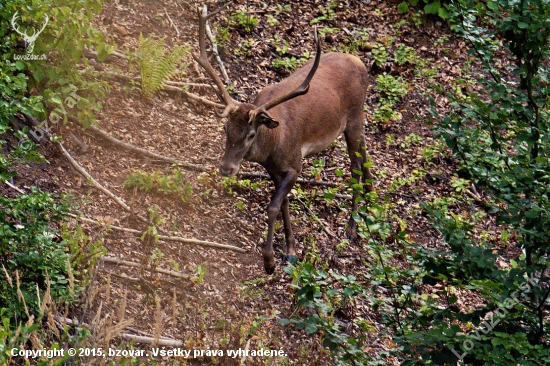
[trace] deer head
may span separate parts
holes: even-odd
[[[11,22],[12,27],[16,32],[22,36],[25,42],[27,51],[25,52],[28,54],[32,53],[34,48],[35,42],[40,34],[45,28],[49,20],[48,14],[45,15],[45,19],[41,29],[37,31],[37,30],[33,28],[33,34],[29,36],[26,32],[22,32],[17,25],[17,19],[19,18],[17,10],[13,16]]]

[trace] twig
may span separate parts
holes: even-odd
[[[73,167],[89,181],[93,186],[97,188],[111,198],[125,210],[132,213],[132,209],[120,198],[114,194],[95,180],[85,169],[76,162],[63,146],[60,142],[57,142],[58,147],[62,153],[69,161]]]
[[[201,83],[183,82],[170,81],[166,81],[163,86],[169,86],[184,87],[188,86],[192,87],[196,87],[211,88],[210,84]],[[123,74],[120,74],[108,71],[103,71],[97,75],[106,75],[114,78],[121,79],[127,81],[133,81],[141,83],[141,77],[134,77]],[[171,88],[167,90],[172,90]]]
[[[226,85],[231,85],[231,81],[228,75],[220,56],[218,51],[218,47],[217,43],[215,43],[213,35],[210,27],[207,22],[206,25],[206,33],[212,45],[212,51],[218,64]]]
[[[136,213],[120,198],[99,183],[81,166],[76,162],[63,146],[60,142],[56,142],[57,146],[62,153],[69,161],[74,168],[81,174],[95,187],[111,198],[120,206],[125,210],[130,213],[134,215],[142,221],[146,223],[150,222],[147,219]]]
[[[134,262],[123,260],[117,258],[104,256],[100,258],[106,262],[120,264],[127,265],[125,266],[140,268],[143,264]],[[184,274],[180,272],[164,269],[160,267],[155,267],[154,270],[156,272],[168,275],[179,278],[187,279],[191,279],[192,277],[188,275]]]
[[[153,337],[138,336],[130,334],[124,333],[119,333],[118,336],[119,337],[126,340],[132,340],[137,343],[146,344],[157,344],[158,346],[173,347],[181,347],[184,345],[181,341],[166,339],[164,338],[156,339]]]
[[[246,250],[235,246],[224,244],[206,241],[195,239],[190,239],[179,237],[173,236],[159,235],[158,238],[164,240],[182,242],[190,244],[194,244],[209,247],[220,249],[225,249],[230,250],[241,253],[246,253]],[[115,230],[141,235],[143,234],[143,232],[135,229],[125,228],[113,225],[108,225],[108,228]],[[83,221],[91,223],[98,225],[102,225],[102,223],[98,221],[86,218],[80,217],[76,215],[72,214],[68,214],[69,216],[77,219]]]
[[[340,183],[329,182],[323,181],[319,181],[312,179],[306,179],[300,178],[295,182],[302,184],[308,184],[325,186],[334,187],[340,187]],[[247,178],[251,178],[266,179],[271,180],[271,179],[268,174],[253,172],[239,172],[238,175],[240,177]]]
[[[18,192],[22,194],[24,194],[26,193],[19,188],[10,183],[9,181],[5,180],[4,181],[6,185],[7,185]]]
[[[246,361],[248,357],[247,354],[249,353],[245,351],[247,351],[248,351],[250,344],[252,338],[249,338],[245,346],[245,350],[243,357],[241,359],[240,365],[243,366],[244,366]]]
[[[337,236],[329,230],[326,226],[316,215],[300,198],[296,198],[304,207],[308,212],[314,219],[316,221],[320,224],[322,228],[329,236],[333,238],[337,238]]]
[[[83,143],[83,142],[79,140],[73,132],[69,131],[69,134],[70,136],[73,140],[81,149],[83,153],[87,153],[88,149],[87,145]]]
[[[109,141],[114,144],[122,147],[128,150],[163,161],[177,164],[183,167],[191,170],[203,172],[212,170],[213,169],[202,165],[198,165],[189,163],[173,158],[161,155],[136,146],[130,144],[117,139],[113,137],[106,132],[94,126],[90,126],[89,129],[98,135]]]
[[[149,344],[155,342],[160,346],[175,347],[183,347],[183,342],[172,339],[166,338],[161,338],[157,340],[152,337],[146,336],[138,336],[126,333],[120,333],[116,336],[128,340],[133,340],[138,343],[144,343]],[[84,327],[88,329],[93,329],[90,325],[82,322],[64,317],[59,315],[53,314],[53,318],[62,325],[66,325],[79,326]],[[133,328],[126,327],[126,329],[130,329],[133,330]],[[147,334],[142,331],[138,332]]]
[[[167,11],[166,8],[164,10],[167,17],[170,23],[174,28],[176,32],[178,38],[180,37],[180,33],[179,30],[172,20]]]

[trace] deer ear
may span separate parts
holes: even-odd
[[[262,113],[257,117],[256,122],[265,126],[270,129],[273,129],[279,126],[279,122],[277,121],[268,114],[266,113]]]

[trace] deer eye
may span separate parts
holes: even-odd
[[[246,140],[249,141],[254,138],[256,133],[253,131],[251,132],[247,135]]]

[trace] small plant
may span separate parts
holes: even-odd
[[[265,15],[267,23],[272,27],[278,24],[278,20],[271,14],[267,14]]]
[[[217,45],[221,47],[222,46],[229,41],[229,28],[218,25],[217,27],[216,25],[216,36],[215,41]]]
[[[401,147],[406,151],[410,150],[411,145],[412,146],[417,146],[422,144],[423,140],[423,138],[416,134],[412,133],[408,135],[407,135],[404,140],[402,144],[401,142]]]
[[[377,84],[376,89],[381,93],[384,100],[381,104],[392,106],[398,102],[408,93],[408,85],[406,81],[401,77],[396,78],[389,74],[385,73],[376,77]]]
[[[404,45],[400,45],[394,52],[394,60],[398,65],[409,64],[417,66],[419,68],[423,66],[417,64],[422,61],[417,54],[414,48]]]
[[[273,60],[272,62],[272,66],[279,68],[286,69],[287,71],[291,71],[300,66],[305,60],[306,59],[298,59],[292,56]]]
[[[400,113],[394,110],[393,110],[392,106],[391,106],[387,104],[384,104],[380,106],[374,111],[373,117],[375,121],[381,122],[387,125],[394,121],[399,121],[402,117]]]
[[[394,144],[396,140],[395,134],[387,133],[386,132],[385,137],[386,148],[388,148]]]
[[[325,8],[321,7],[319,8],[319,12],[322,14],[310,21],[310,25],[316,24],[320,22],[333,19],[335,14],[334,10],[338,2],[334,1],[329,4],[329,6]]]
[[[335,312],[345,304],[362,295],[365,291],[354,276],[344,276],[314,267],[315,256],[311,260],[305,260],[295,265],[286,266],[282,269],[292,278],[291,287],[296,290],[295,295],[297,300],[296,305],[298,309],[290,319],[280,319],[279,323],[283,325],[294,324],[296,329],[303,330],[309,335],[320,334],[323,340],[323,346],[329,349],[332,358],[335,364],[366,365],[372,358],[364,350],[366,339],[364,332],[359,331],[359,327],[352,325],[355,334],[350,334],[350,328],[344,330],[336,320]]]
[[[124,187],[128,189],[135,187],[145,192],[153,191],[165,195],[175,195],[180,197],[185,202],[189,201],[193,193],[192,188],[189,182],[185,182],[183,175],[180,170],[174,170],[172,175],[165,175],[160,172],[149,173],[142,171],[137,171],[127,177],[124,183]]]
[[[234,51],[236,55],[241,56],[250,57],[252,54],[251,50],[252,46],[252,42],[248,40],[242,42],[240,42],[237,47]]]
[[[150,99],[156,91],[162,88],[162,85],[174,75],[186,68],[186,64],[182,62],[182,58],[189,52],[189,47],[179,46],[175,47],[169,52],[165,47],[164,42],[165,38],[154,40],[150,37],[144,38],[140,32],[139,41],[139,50],[137,56],[137,60],[141,75],[142,94],[146,99]]]
[[[339,28],[331,27],[324,27],[319,30],[319,34],[320,34],[324,36],[331,34],[337,33],[341,30]]]
[[[196,277],[192,278],[193,283],[197,284],[195,285],[199,285],[203,282],[206,275],[206,270],[205,263],[207,262],[204,262],[198,265],[197,264],[196,273]]]
[[[289,42],[276,34],[270,39],[269,40],[270,44],[274,47],[277,53],[281,56],[285,55],[288,51],[289,46]]]
[[[372,48],[371,52],[373,57],[375,61],[375,65],[379,67],[387,63],[390,56],[389,50],[392,44],[393,44],[394,38],[390,36],[383,36],[385,37],[380,37],[376,39],[376,43],[372,44]]]
[[[291,4],[288,4],[282,5],[278,3],[276,5],[277,8],[275,12],[277,16],[278,15],[283,14],[290,13],[291,9]]]
[[[344,52],[353,53],[359,51],[366,51],[369,47],[370,43],[369,42],[369,35],[367,29],[361,28],[353,32],[348,38],[349,43],[344,46]]]
[[[258,22],[258,18],[254,17],[244,10],[239,10],[231,14],[231,19],[235,25],[239,27],[249,34],[253,29],[257,26]]]
[[[321,174],[325,166],[325,160],[323,159],[315,159],[313,162],[313,166],[311,169],[311,173],[315,178],[317,180],[321,180]]]

